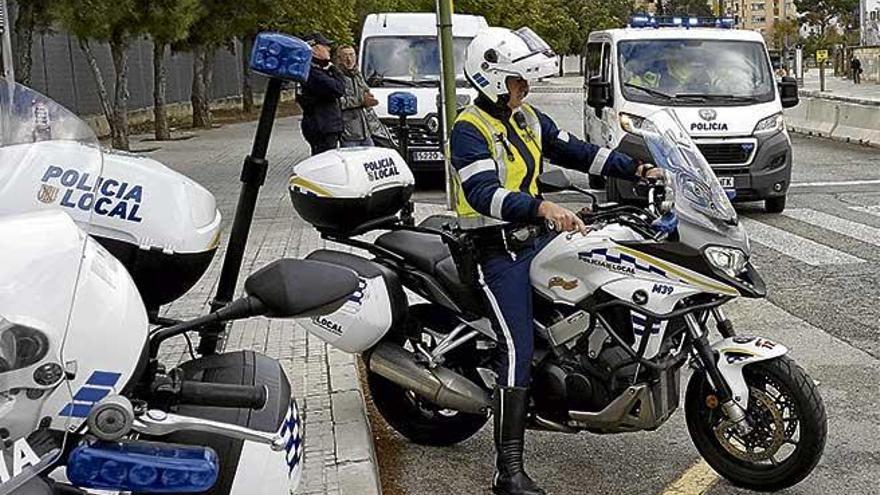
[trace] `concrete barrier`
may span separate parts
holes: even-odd
[[[880,102],[875,102],[859,100],[848,100],[841,98],[826,98],[802,95],[798,106],[784,110],[786,124],[790,131],[797,133],[880,147]]]

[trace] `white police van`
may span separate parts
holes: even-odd
[[[792,77],[776,81],[763,38],[758,32],[733,29],[733,18],[659,17],[635,16],[627,28],[591,32],[584,50],[585,71],[584,134],[590,141],[645,158],[649,156],[632,132],[647,116],[665,106],[673,109],[722,183],[736,201],[764,200],[767,212],[782,212],[791,178],[791,142],[784,124],[782,109],[798,104],[796,81]],[[610,179],[605,186],[611,201],[630,200],[636,198],[630,184]],[[604,185],[599,177],[591,177],[594,188]]]
[[[387,105],[388,95],[396,91],[408,91],[417,97],[418,112],[406,122],[410,129],[409,156],[404,157],[414,171],[443,170],[443,158],[441,136],[442,113],[439,109],[441,65],[437,39],[437,16],[433,13],[379,13],[366,16],[361,35],[360,66],[371,92],[380,103],[374,108],[378,116],[394,134],[398,133],[399,122],[397,117],[389,115]],[[455,63],[457,102],[459,109],[469,104],[476,95],[464,78],[463,71],[465,50],[477,33],[488,26],[486,20],[480,16],[454,14],[452,22],[453,48]]]

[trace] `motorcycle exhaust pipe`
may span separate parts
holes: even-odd
[[[367,364],[370,370],[400,386],[412,391],[439,406],[473,414],[484,414],[490,409],[490,398],[486,391],[469,379],[442,366],[430,368],[416,362],[414,355],[395,343],[383,342],[372,351]]]

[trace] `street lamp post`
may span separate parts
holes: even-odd
[[[441,66],[442,75],[441,82],[441,89],[443,108],[443,117],[442,141],[444,161],[447,207],[452,210],[456,201],[453,197],[454,189],[452,185],[452,167],[450,157],[449,137],[457,114],[456,79],[453,48],[452,25],[453,0],[437,0],[438,33],[440,42]]]

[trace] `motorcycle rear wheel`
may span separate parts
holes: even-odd
[[[366,377],[372,399],[378,411],[393,429],[414,443],[429,446],[451,446],[466,440],[478,432],[488,420],[488,415],[471,414],[440,407],[410,391],[373,372],[368,370]],[[433,328],[442,329],[447,325],[433,313],[430,305],[415,305],[409,309],[415,321],[430,321]],[[446,366],[480,384],[476,369],[464,369],[453,362],[447,362]],[[396,344],[405,345],[407,339],[400,337],[395,339]],[[455,352],[467,352],[463,347]],[[421,341],[421,334],[416,342]]]
[[[712,389],[704,373],[697,371],[690,378],[685,399],[686,422],[694,445],[709,465],[734,485],[758,491],[776,491],[796,485],[810,474],[822,456],[827,435],[827,421],[823,402],[813,381],[800,366],[786,355],[775,359],[754,363],[744,368],[744,376],[750,391],[749,409],[745,412],[754,430],[747,435],[740,435],[727,421],[719,407],[710,408]]]

